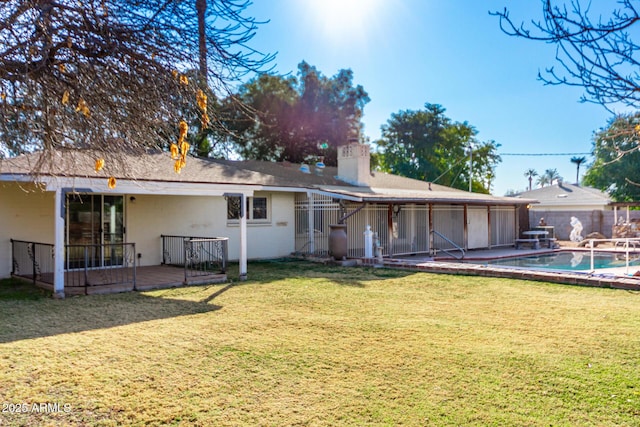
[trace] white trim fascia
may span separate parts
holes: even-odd
[[[14,181],[21,182],[33,182],[33,178],[31,176],[22,174],[0,174],[0,181],[5,181],[10,182]]]
[[[340,192],[334,192],[320,189],[312,187],[293,187],[271,186],[258,186],[255,191],[287,192],[302,193],[310,193],[327,196],[339,199],[344,199],[350,201],[358,202],[362,202],[363,198],[358,196],[350,195],[345,194]]]
[[[311,193],[315,194],[320,195],[331,197],[338,199],[342,199],[350,201],[358,202],[362,202],[364,200],[360,197],[359,197],[337,193],[332,192],[324,190],[311,189],[307,189],[307,193]]]
[[[310,193],[332,197],[339,199],[344,199],[350,201],[361,202],[364,200],[360,197],[347,195],[340,193],[335,193],[330,191],[322,190],[316,188],[306,187],[288,187],[266,186],[259,186],[260,190],[256,189],[255,191],[287,192],[302,193]]]
[[[564,209],[571,210],[599,210],[607,208],[608,206],[607,204],[597,203],[591,203],[593,204],[585,203],[568,204],[556,203],[547,203],[541,202],[536,205],[531,207],[531,209],[536,210],[542,210],[546,208]]]
[[[307,187],[291,187],[256,185],[238,184],[224,184],[181,182],[147,181],[141,180],[118,180],[116,189],[108,189],[107,178],[103,177],[90,178],[78,177],[57,177],[45,176],[38,179],[36,183],[46,184],[46,191],[54,191],[59,188],[86,190],[102,193],[136,194],[141,195],[145,194],[164,195],[185,195],[220,196],[230,192],[242,193],[251,198],[257,191],[305,193],[312,192],[316,194],[357,202],[364,201],[361,197]],[[33,177],[29,175],[15,174],[0,174],[0,181],[34,182]]]
[[[143,195],[147,194],[158,195],[178,195],[201,196],[222,196],[226,193],[241,193],[250,198],[256,189],[255,186],[228,184],[213,184],[182,182],[184,183],[170,182],[118,180],[116,188],[109,190],[106,179],[102,177],[98,179],[88,178],[73,178],[45,177],[40,180],[45,183],[48,191],[55,191],[57,188],[78,189],[79,191],[88,190],[99,193],[105,193],[134,194]]]

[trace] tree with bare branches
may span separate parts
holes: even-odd
[[[219,123],[207,108],[207,94],[225,96],[231,92],[231,85],[250,73],[263,71],[273,57],[255,51],[248,45],[260,23],[244,15],[249,2],[245,0],[147,0],[132,2],[124,0],[9,0],[0,3],[0,158],[36,151],[43,153],[33,172],[37,173],[53,157],[46,154],[67,150],[92,150],[107,159],[102,167],[126,172],[126,164],[119,163],[121,153],[141,152],[151,148],[168,149],[171,144],[177,145],[178,156],[184,158],[190,146],[184,144],[188,130],[186,112],[195,109],[201,118],[201,127],[206,128]]]
[[[545,74],[539,73],[539,77],[545,84],[579,86],[586,90],[582,100],[599,103],[607,107],[619,104],[636,108],[640,106],[640,63],[637,57],[640,46],[633,36],[640,22],[640,11],[635,0],[622,0],[610,3],[613,5],[608,11],[594,10],[596,6],[590,1],[573,0],[569,1],[542,0],[543,20],[533,20],[527,25],[513,18],[506,8],[500,12],[489,12],[499,18],[501,28],[506,34],[530,40],[553,44],[556,46],[556,58],[561,67],[559,71],[554,67],[547,68]]]
[[[599,176],[599,188],[609,188],[614,181],[603,182],[606,176],[599,174],[603,166],[619,161],[624,157],[639,150],[640,120],[635,114],[615,113],[616,109],[626,108],[636,111],[640,108],[640,42],[637,35],[640,24],[640,9],[636,0],[621,0],[607,4],[603,10],[603,4],[584,0],[557,1],[542,0],[542,20],[532,20],[527,24],[512,17],[506,8],[502,11],[489,13],[499,18],[501,29],[508,35],[556,45],[556,61],[560,64],[559,70],[552,66],[537,76],[546,84],[576,86],[584,88],[583,102],[599,103],[616,116],[609,127],[597,136],[595,148],[606,145],[606,154],[593,164],[599,169],[593,173]],[[631,184],[625,181],[616,183],[626,188]],[[623,194],[631,194],[625,190]]]

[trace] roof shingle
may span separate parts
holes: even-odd
[[[357,198],[367,201],[434,201],[455,203],[502,204],[525,204],[531,201],[469,192],[440,185],[380,172],[371,172],[368,188],[357,186],[337,179],[337,167],[326,167],[320,175],[311,166],[311,173],[303,173],[298,165],[286,162],[281,163],[251,160],[237,161],[188,157],[186,167],[178,174],[173,171],[174,161],[167,152],[157,152],[138,155],[119,153],[113,159],[105,158],[105,168],[99,172],[94,171],[94,160],[102,155],[71,150],[55,152],[51,158],[39,165],[43,158],[35,154],[0,160],[0,175],[30,175],[36,166],[40,176],[61,176],[79,178],[97,178],[113,176],[118,180],[153,181],[179,183],[195,183],[241,185],[314,189]]]

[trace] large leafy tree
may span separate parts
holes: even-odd
[[[293,127],[295,106],[299,97],[296,87],[296,79],[290,76],[286,77],[264,74],[252,80],[241,87],[237,96],[243,103],[237,103],[231,98],[226,99],[223,107],[229,114],[228,127],[233,130],[232,139],[236,150],[242,158],[260,160],[288,160],[287,151],[296,146],[296,139]],[[244,107],[249,109],[250,115]]]
[[[0,3],[0,155],[4,156],[39,150],[45,154],[34,172],[46,162],[50,153],[61,150],[98,150],[106,157],[114,157],[113,168],[117,162],[117,153],[142,151],[150,147],[166,147],[179,136],[179,123],[190,106],[203,104],[197,99],[198,89],[204,89],[203,93],[224,93],[229,85],[249,72],[260,71],[272,58],[250,50],[247,44],[255,32],[258,24],[244,13],[249,1],[225,0],[208,1],[146,0],[133,2],[122,0],[8,0]],[[186,77],[190,70],[198,70],[191,80]]]
[[[353,86],[353,74],[351,70],[341,70],[334,76],[330,78],[323,75],[315,67],[303,62],[299,64],[297,77],[290,76],[264,75],[257,77],[241,87],[237,97],[242,103],[239,111],[237,103],[227,104],[234,119],[227,122],[228,127],[233,130],[232,137],[242,158],[264,160],[301,162],[322,156],[327,165],[336,165],[337,147],[346,143],[352,138],[361,138],[363,108],[370,98],[361,86]],[[253,113],[250,118],[245,115],[247,107]]]
[[[468,160],[472,157],[472,183],[474,191],[489,193],[494,175],[495,167],[501,160],[497,152],[498,145],[494,141],[482,142],[476,140],[477,131],[466,122],[454,122],[444,114],[446,110],[441,105],[427,103],[422,111],[406,110],[394,113],[382,128],[382,138],[375,143],[380,148],[379,161],[381,170],[411,178],[443,184],[467,190],[470,177]]]
[[[601,130],[595,135],[593,147],[594,162],[587,170],[583,178],[584,184],[609,192],[612,198],[617,201],[635,201],[640,200],[640,180],[638,172],[640,168],[640,154],[637,150],[637,136],[629,132],[629,128],[635,128],[640,120],[640,114],[615,117],[606,128]]]

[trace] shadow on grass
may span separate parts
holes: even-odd
[[[24,280],[10,279],[2,279],[0,282],[0,302],[4,300],[37,300],[49,297],[51,297],[51,292],[37,287]]]
[[[94,330],[116,327],[141,322],[212,312],[222,308],[209,302],[226,289],[224,288],[213,294],[204,301],[191,301],[131,292],[115,294],[72,297],[60,301],[42,295],[36,298],[24,297],[40,291],[29,284],[17,285],[26,288],[32,286],[32,290],[14,290],[10,292],[5,289],[9,287],[4,280],[0,285],[0,343]]]
[[[233,284],[229,284],[213,293],[206,298],[199,302],[204,303],[208,303],[217,297],[230,289],[235,285]]]
[[[272,260],[254,261],[250,262],[247,269],[249,281],[263,283],[295,278],[302,279],[307,278],[314,279],[321,278],[330,280],[339,285],[360,288],[366,287],[366,282],[406,277],[418,273],[414,271],[368,267],[346,267],[331,263],[324,263],[314,262],[292,258],[281,258]],[[231,263],[227,272],[228,278],[232,281],[236,281],[238,277],[238,264]]]
[[[231,265],[229,271],[230,284],[203,285],[213,291],[206,298],[190,299],[206,290],[200,285],[182,287],[145,293],[131,292],[112,294],[71,297],[61,300],[51,299],[50,294],[22,281],[0,281],[0,343],[116,327],[136,323],[216,311],[222,307],[211,303],[216,298],[234,287],[245,284],[258,285],[289,279],[325,279],[339,286],[359,288],[366,288],[366,281],[400,278],[415,274],[415,272],[374,268],[347,267],[296,260],[284,259],[261,262],[251,262],[248,267],[249,281],[238,282],[238,264]]]

